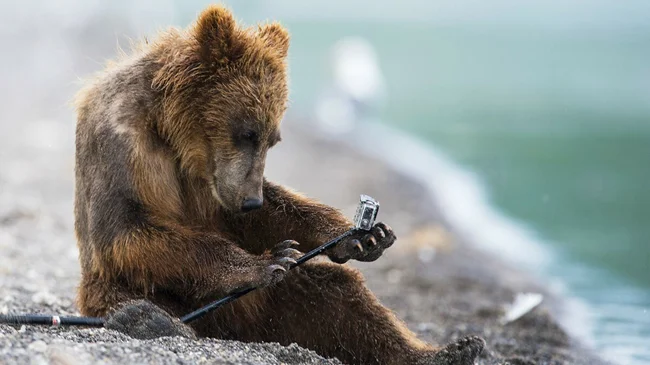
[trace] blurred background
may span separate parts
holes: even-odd
[[[241,1],[226,3],[248,25],[268,19],[279,20],[291,30],[291,118],[318,122],[328,132],[344,133],[362,118],[372,125],[396,129],[429,146],[431,153],[472,178],[473,188],[487,193],[482,199],[467,201],[463,183],[436,190],[453,198],[468,211],[499,213],[500,221],[483,220],[480,214],[465,216],[465,231],[490,232],[508,240],[508,230],[524,230],[529,241],[551,253],[552,261],[528,266],[536,251],[519,250],[515,256],[503,246],[492,247],[493,252],[507,256],[587,304],[583,313],[590,321],[586,335],[597,350],[621,363],[644,363],[650,359],[650,187],[650,2],[643,0],[550,0],[535,3],[507,0],[415,1]],[[80,85],[79,79],[101,69],[105,61],[114,56],[119,45],[128,50],[129,38],[138,39],[171,25],[186,26],[209,1],[76,0],[0,2],[0,77],[0,164],[7,175],[0,182],[0,203],[7,204],[12,193],[36,175],[49,176],[32,201],[15,203],[36,206],[46,199],[62,206],[64,214],[71,214],[72,155],[74,150],[74,115],[68,103]],[[423,160],[419,167],[434,179],[443,173]]]

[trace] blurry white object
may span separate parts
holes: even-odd
[[[506,306],[506,312],[502,318],[501,321],[502,324],[506,324],[514,321],[520,318],[531,311],[541,303],[543,299],[543,295],[538,293],[518,293],[515,298],[512,304]]]
[[[324,96],[318,103],[316,107],[316,117],[321,127],[328,132],[336,134],[348,132],[352,129],[355,119],[355,113],[353,105],[344,99],[333,96]]]
[[[366,40],[360,37],[346,37],[335,43],[331,50],[332,84],[320,99],[316,107],[316,117],[322,128],[331,133],[338,134],[350,131],[356,122],[370,118],[377,110],[385,95],[385,81],[379,65],[379,59],[372,45]]]
[[[432,261],[434,258],[436,253],[436,249],[433,247],[427,246],[419,249],[417,254],[420,261],[424,263],[428,263]]]
[[[370,43],[361,37],[348,37],[339,41],[333,46],[332,53],[332,59],[335,82],[338,87],[342,91],[356,100],[363,101],[368,101],[377,99],[384,90],[384,80],[380,69],[378,56]]]

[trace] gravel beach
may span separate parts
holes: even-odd
[[[370,194],[381,202],[380,219],[392,225],[400,237],[396,245],[375,263],[359,264],[370,288],[422,338],[433,343],[443,344],[472,333],[483,336],[489,345],[480,358],[480,364],[528,364],[547,363],[598,364],[602,362],[569,336],[555,321],[554,313],[562,307],[561,300],[554,298],[532,279],[494,258],[472,248],[454,235],[453,230],[445,225],[432,197],[420,186],[391,170],[382,162],[364,157],[345,144],[316,136],[306,123],[296,118],[289,118],[283,127],[283,142],[270,153],[267,174],[270,179],[285,184],[343,210],[348,216],[352,216],[360,193]],[[70,136],[74,126],[71,120],[58,124],[39,121],[24,124],[13,134],[3,132],[0,178],[0,313],[44,313],[75,315],[74,299],[79,273],[73,230],[72,200],[73,184],[73,147]],[[276,344],[251,344],[208,339],[196,340],[166,338],[144,341],[131,339],[119,333],[102,329],[19,327],[0,325],[0,363],[11,364],[109,364],[128,363],[295,364],[336,363],[297,346],[283,347]],[[546,293],[545,302],[518,320],[504,326],[498,322],[506,307],[520,290]],[[43,143],[32,140],[40,135]],[[48,144],[45,136],[56,142]]]

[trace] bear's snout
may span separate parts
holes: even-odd
[[[263,204],[263,200],[259,198],[245,198],[243,202],[241,207],[241,211],[245,213],[254,210],[261,208]]]

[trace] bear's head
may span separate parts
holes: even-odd
[[[196,23],[184,34],[162,42],[165,47],[156,57],[157,70],[154,75],[153,86],[162,92],[162,116],[158,128],[160,135],[172,145],[185,173],[206,179],[221,206],[230,211],[248,211],[261,207],[263,198],[262,192],[263,176],[267,151],[280,140],[279,126],[287,106],[288,92],[286,69],[286,60],[289,44],[289,35],[281,25],[274,23],[246,29],[238,27],[231,13],[223,7],[211,6],[201,13]]]

